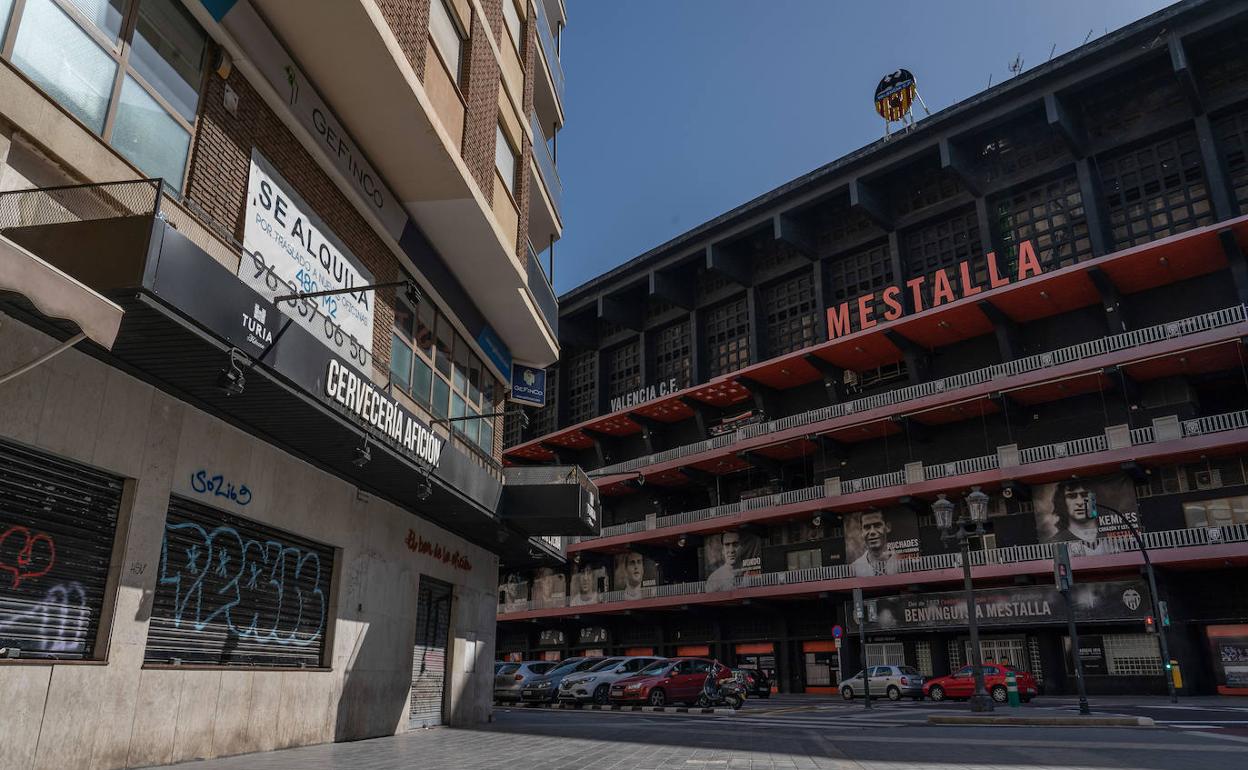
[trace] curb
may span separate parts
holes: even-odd
[[[629,713],[671,713],[705,715],[732,715],[737,712],[730,708],[709,708],[678,706],[642,706],[638,705],[628,706],[615,704],[611,705],[585,704],[579,703],[525,703],[520,705],[526,708],[537,708],[557,710],[628,712]]]
[[[981,716],[959,715],[928,715],[927,720],[928,724],[939,725],[987,725],[1010,726],[1083,726],[1155,727],[1155,722],[1151,717],[1099,716],[1076,717],[1072,716]]]

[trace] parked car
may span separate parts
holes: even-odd
[[[869,671],[865,669],[840,683],[840,693],[845,700],[852,700],[857,697],[864,696],[867,690],[867,678],[863,675],[869,672],[869,681],[870,692],[873,697],[886,697],[893,702],[907,696],[920,701],[924,695],[924,676],[913,667],[901,665],[880,665],[870,667]]]
[[[703,658],[674,658],[654,662],[633,676],[621,679],[612,684],[609,695],[610,703],[633,704],[644,703],[653,706],[661,706],[675,702],[694,704],[702,693],[708,674],[714,673],[717,680],[732,678],[731,670],[716,661]]]
[[[771,694],[771,689],[773,685],[773,681],[766,671],[755,668],[738,668],[733,672],[745,688],[746,694],[750,697],[769,698]]]
[[[1019,697],[1025,703],[1038,694],[1038,684],[1031,674],[1009,665],[999,664],[985,664],[983,668],[985,687],[995,703],[1004,703],[1008,701],[1007,672],[1014,671]],[[969,698],[974,694],[975,680],[972,666],[967,665],[952,675],[930,679],[924,686],[924,693],[934,701]]]
[[[576,657],[566,659],[550,669],[543,675],[525,683],[521,691],[521,700],[526,703],[550,703],[556,700],[559,687],[564,678],[570,674],[586,671],[602,661],[601,657],[595,658]]]
[[[591,701],[597,704],[608,704],[610,687],[615,681],[635,675],[643,669],[661,659],[653,656],[640,657],[618,657],[608,658],[581,673],[571,674],[565,677],[560,685],[558,697],[560,701],[571,702],[582,702]]]
[[[494,697],[497,702],[515,702],[521,700],[522,689],[526,684],[543,675],[556,665],[552,662],[542,661],[507,662],[496,668],[494,684]]]

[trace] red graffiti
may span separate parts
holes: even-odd
[[[50,572],[55,563],[55,544],[48,534],[40,532],[32,534],[28,528],[23,526],[12,526],[0,536],[0,571],[12,573],[11,587],[15,589],[19,587],[22,581],[39,577]]]
[[[416,534],[414,530],[410,529],[404,541],[408,549],[414,553],[431,556],[434,560],[449,564],[456,568],[466,571],[470,571],[472,566],[468,558],[457,551],[453,551],[438,544],[431,542]]]

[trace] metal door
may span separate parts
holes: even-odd
[[[100,657],[95,647],[103,607],[122,492],[122,480],[83,465],[0,440],[0,656],[16,658],[87,659]]]
[[[448,659],[449,629],[453,588],[450,584],[422,575],[419,579],[416,636],[413,648],[413,658],[409,726],[413,728],[442,725],[444,690]]]

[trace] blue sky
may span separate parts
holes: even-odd
[[[745,201],[881,137],[884,126],[872,107],[873,90],[882,75],[904,66],[915,74],[921,95],[933,112],[966,98],[1010,76],[1008,65],[1020,53],[1026,70],[1046,62],[1055,43],[1055,56],[1079,46],[1090,32],[1093,39],[1170,4],[1164,0],[746,0],[566,0],[569,17],[561,57],[567,80],[566,126],[559,138],[559,169],[564,188],[564,237],[555,246],[555,287],[561,293]]]

